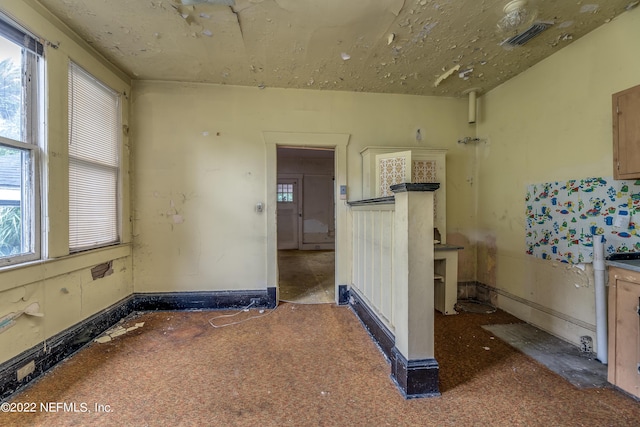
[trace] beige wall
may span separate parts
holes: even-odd
[[[58,48],[45,47],[46,68],[45,83],[48,104],[46,108],[46,147],[43,161],[45,181],[42,186],[48,202],[43,208],[43,229],[46,239],[44,252],[48,254],[49,260],[16,267],[0,268],[0,318],[8,313],[21,311],[31,302],[39,302],[45,316],[41,318],[22,316],[13,327],[0,334],[0,363],[39,343],[131,294],[133,289],[131,247],[128,243],[115,247],[70,256],[68,249],[68,218],[67,75],[69,58],[74,61],[119,92],[130,92],[128,79],[121,73],[109,67],[82,42],[58,28],[54,19],[33,1],[3,1],[0,7],[4,12],[36,35],[59,45]],[[128,160],[128,142],[125,137],[123,149],[124,179],[122,184],[123,228],[123,242],[130,242]],[[90,267],[110,260],[114,261],[112,275],[95,281],[91,278]],[[123,98],[123,123],[128,124],[128,102]]]
[[[477,146],[478,212],[478,280],[510,294],[498,298],[499,305],[526,320],[576,343],[581,335],[595,336],[594,291],[591,264],[584,271],[568,265],[534,258],[525,254],[525,189],[528,184],[594,177],[612,177],[611,94],[640,83],[640,60],[637,43],[640,38],[640,11],[634,10],[619,17],[482,97],[480,101],[480,117],[476,136],[487,141]]]
[[[524,195],[526,184],[612,174],[610,94],[639,83],[640,61],[635,43],[640,37],[640,11],[628,12],[481,98],[478,128],[466,124],[467,105],[464,99],[320,91],[251,88],[159,82],[136,82],[133,90],[131,127],[134,152],[132,163],[133,212],[129,214],[128,144],[125,139],[123,197],[125,242],[130,241],[129,217],[135,221],[133,259],[129,245],[72,256],[67,255],[67,62],[71,58],[116,89],[129,94],[128,78],[107,64],[32,1],[2,2],[2,8],[33,32],[60,45],[56,50],[47,46],[47,198],[46,215],[49,261],[0,270],[0,314],[23,309],[29,302],[40,301],[46,316],[42,319],[21,317],[17,325],[0,335],[0,363],[134,292],[263,289],[269,284],[268,216],[255,211],[256,203],[269,201],[265,180],[270,163],[265,133],[323,134],[348,134],[346,177],[350,201],[362,197],[360,151],[367,146],[447,148],[447,209],[448,243],[465,245],[460,258],[460,281],[477,280],[500,289],[499,305],[524,319],[577,343],[579,335],[593,335],[593,283],[590,266],[583,270],[524,255]],[[90,278],[89,269],[96,264],[114,259],[114,275],[95,281]],[[476,145],[456,144],[459,138],[476,135],[487,142]],[[414,139],[418,127],[424,137],[420,143]]]
[[[466,122],[467,101],[460,99],[302,90],[266,89],[212,85],[157,82],[135,82],[133,90],[132,125],[135,140],[133,157],[135,237],[134,244],[135,292],[200,290],[263,289],[269,284],[267,238],[267,215],[255,212],[256,202],[269,203],[265,179],[269,162],[263,132],[288,132],[301,134],[299,144],[304,144],[304,134],[315,140],[322,134],[348,134],[347,161],[347,182],[350,200],[357,200],[362,196],[360,151],[366,146],[379,145],[417,146],[449,149],[448,184],[454,195],[448,201],[450,233],[469,234],[471,227],[468,219],[474,203],[470,184],[466,180],[474,152],[456,144],[460,137],[472,132]],[[415,131],[422,128],[423,142],[415,142]]]

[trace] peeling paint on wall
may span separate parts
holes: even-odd
[[[115,337],[121,336],[127,333],[135,330],[144,326],[145,322],[139,322],[133,326],[125,328],[121,324],[111,328],[103,333],[104,334],[94,340],[94,341],[98,343],[104,343],[112,341]]]

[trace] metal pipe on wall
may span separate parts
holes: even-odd
[[[477,91],[475,90],[471,90],[468,94],[468,103],[469,101],[468,110],[468,123],[472,124],[476,123],[477,109]]]
[[[604,246],[601,235],[596,235],[593,241],[593,264],[595,284],[595,295],[596,323],[597,359],[604,364],[608,364],[608,349],[607,326],[607,318],[606,297],[605,278],[606,270],[604,260]]]

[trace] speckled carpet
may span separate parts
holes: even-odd
[[[93,343],[57,367],[13,399],[13,403],[36,403],[36,410],[31,413],[0,413],[1,426],[404,426],[638,426],[640,418],[640,403],[611,388],[579,389],[482,328],[483,324],[518,323],[517,319],[499,310],[491,314],[464,313],[445,317],[436,312],[436,357],[440,366],[440,397],[404,401],[389,377],[390,367],[352,311],[332,304],[302,305],[284,303],[274,311],[249,310],[232,317],[219,317],[236,312],[159,312],[131,316],[121,325],[125,328],[145,324],[105,343]],[[41,402],[58,412],[42,411]]]

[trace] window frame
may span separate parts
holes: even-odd
[[[29,152],[29,159],[27,168],[21,167],[23,184],[21,190],[26,212],[21,212],[22,218],[22,238],[28,250],[19,254],[0,257],[0,267],[12,266],[38,260],[42,258],[43,251],[41,226],[42,222],[42,207],[44,203],[41,197],[42,178],[43,174],[42,153],[44,145],[44,107],[45,103],[44,90],[44,62],[43,47],[39,40],[3,14],[0,14],[0,36],[22,49],[21,74],[23,97],[23,134],[20,140],[0,136],[0,144],[5,147]]]
[[[277,190],[276,194],[278,203],[290,203],[292,204],[297,202],[295,195],[295,183],[288,183],[284,184],[279,182],[277,185]]]

